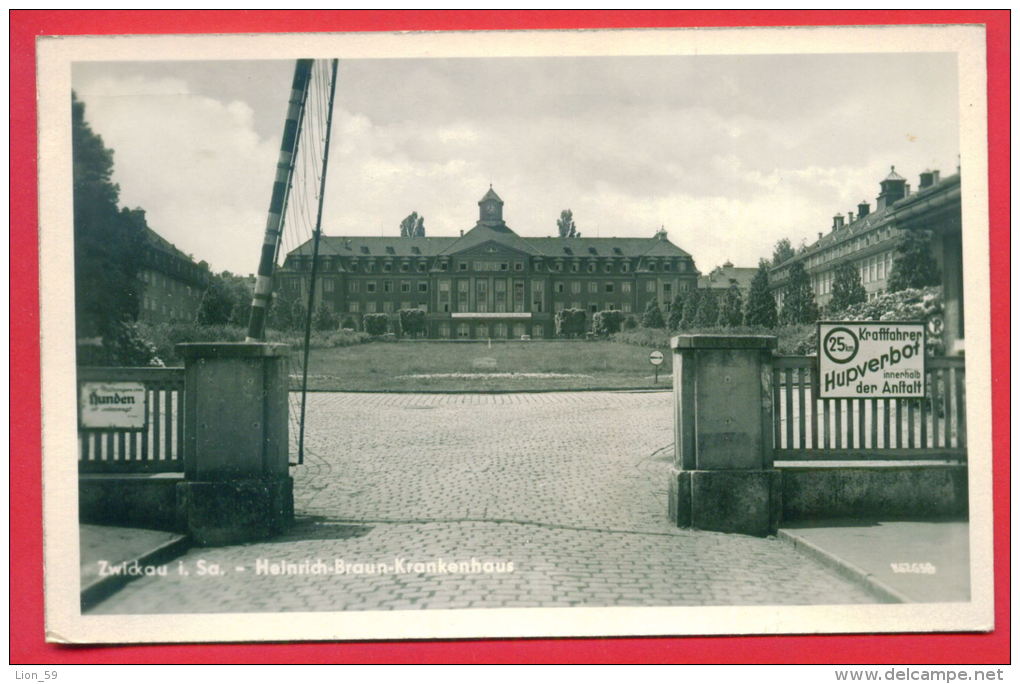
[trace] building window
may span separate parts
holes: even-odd
[[[400,308],[404,310],[408,310],[412,309],[412,305],[410,301],[402,301],[400,305]]]
[[[448,263],[444,261],[440,263],[440,270],[444,272],[448,270]]]
[[[555,270],[558,272],[563,272],[563,264],[558,262],[555,266]]]
[[[587,269],[589,273],[594,273],[596,269],[596,264],[594,263],[589,263]]]
[[[383,266],[383,271],[386,272],[391,272],[392,270],[392,264],[390,263],[384,263]]]
[[[514,312],[524,312],[525,296],[524,281],[515,281],[513,285],[513,294]]]
[[[664,283],[663,286],[663,294],[668,297],[671,293],[672,287],[671,283]]]
[[[672,265],[670,262],[666,262],[663,266],[663,271],[671,271],[672,269]]]
[[[419,281],[417,284],[417,291],[420,293],[428,293],[428,281]]]
[[[654,263],[649,263],[648,266],[648,270],[653,272],[657,270],[657,265]]]
[[[353,293],[357,293],[359,290],[359,282],[353,280],[348,282],[348,292]]]
[[[624,282],[622,283],[621,284],[621,292],[625,294],[627,294],[631,293],[631,285],[633,285],[629,282]]]
[[[459,265],[459,270],[462,271],[467,271],[468,269],[468,263],[466,262],[460,262]]]
[[[374,281],[368,281],[366,284],[366,292],[371,293],[377,292],[376,291],[376,282]]]
[[[323,281],[323,293],[330,293],[334,292],[335,282],[333,278],[324,278]]]
[[[383,280],[383,292],[388,293],[392,292],[392,288],[393,284],[391,280]]]
[[[403,261],[400,265],[400,271],[403,272],[407,272],[409,269],[409,264]]]
[[[419,262],[417,265],[417,271],[420,272],[425,272],[427,269],[427,264],[424,262]]]
[[[476,282],[476,303],[475,310],[478,312],[488,312],[488,281],[485,279],[478,279]]]
[[[522,271],[524,270],[524,266],[523,262],[514,262],[514,270],[517,271]]]
[[[348,303],[348,311],[352,313],[357,313],[360,309],[360,303],[356,301],[352,301]]]
[[[614,293],[615,288],[613,283],[609,282],[605,283],[605,292],[608,294]]]
[[[575,273],[579,272],[579,264],[575,262],[571,264],[571,272]]]
[[[630,268],[630,264],[625,262],[625,263],[621,264],[621,272],[625,273],[629,272]]]
[[[627,312],[627,313],[631,312],[631,303],[629,302],[623,302],[622,305],[622,311]]]
[[[611,264],[607,263],[604,266],[604,270],[607,274],[608,273],[612,272],[612,268]]]
[[[542,281],[532,281],[532,312],[543,312],[544,296],[544,287]]]
[[[592,315],[598,311],[598,305],[595,303],[590,303],[588,306],[589,311]]]
[[[468,305],[470,284],[468,280],[459,280],[458,285],[457,300],[458,312],[468,312],[469,310]]]
[[[375,313],[377,307],[375,301],[366,302],[365,313]]]
[[[457,325],[457,336],[460,338],[465,338],[465,339],[470,337],[470,329],[469,324],[465,323],[461,323]]]
[[[581,291],[581,283],[578,281],[571,281],[571,290],[572,294],[579,294]]]
[[[537,324],[532,326],[532,338],[537,339],[544,337],[544,330],[542,325]]]
[[[383,313],[393,313],[393,302],[389,301],[383,301]]]
[[[651,293],[656,293],[656,285],[655,281],[650,280],[646,282],[646,292]]]
[[[559,282],[555,283],[555,292],[558,293],[563,293],[565,289],[565,284],[562,282]]]
[[[590,281],[588,284],[588,292],[591,294],[598,294],[598,285],[597,281]]]
[[[571,308],[580,310],[582,307],[581,302],[577,301],[573,301],[575,302],[571,302]]]
[[[409,293],[411,290],[411,285],[410,281],[401,281],[400,285],[400,289],[401,293]]]

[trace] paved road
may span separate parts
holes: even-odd
[[[306,465],[295,470],[298,523],[287,535],[267,543],[190,551],[182,560],[192,574],[138,579],[92,611],[98,613],[286,611],[538,606],[820,604],[874,602],[868,594],[798,554],[782,541],[676,529],[667,523],[665,490],[672,436],[669,393],[582,393],[491,395],[419,395],[316,393],[309,399]],[[198,577],[198,561],[220,566],[224,575]]]

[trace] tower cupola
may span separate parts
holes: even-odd
[[[907,192],[906,179],[894,171],[896,167],[892,166],[889,174],[880,184],[881,192],[877,199],[877,209],[880,210],[890,206],[906,196]]]
[[[486,224],[503,224],[503,201],[494,191],[490,185],[489,189],[479,202],[479,222]]]

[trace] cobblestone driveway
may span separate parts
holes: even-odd
[[[672,434],[669,392],[569,393],[489,395],[312,394],[308,409],[306,465],[295,469],[298,524],[286,535],[270,542],[214,549],[193,549],[182,560],[193,569],[200,560],[223,567],[223,576],[174,575],[136,580],[91,612],[95,613],[226,612],[538,606],[819,604],[874,602],[867,594],[801,556],[779,540],[675,529],[666,520],[665,488]],[[436,564],[418,573],[411,563],[445,562],[514,563],[513,572],[443,573]],[[256,572],[285,562],[310,567],[315,560],[336,571],[336,558],[347,564],[345,573],[278,575]],[[390,566],[384,574],[361,572],[380,564]]]

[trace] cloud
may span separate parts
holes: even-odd
[[[153,79],[130,77],[94,79],[77,87],[79,97],[86,103],[86,119],[114,153],[114,180],[120,185],[122,205],[145,208],[150,227],[197,259],[206,259],[216,268],[248,272],[255,271],[269,201],[279,140],[260,137],[254,130],[252,107],[241,101],[224,102],[191,92],[186,81],[170,78]]]

